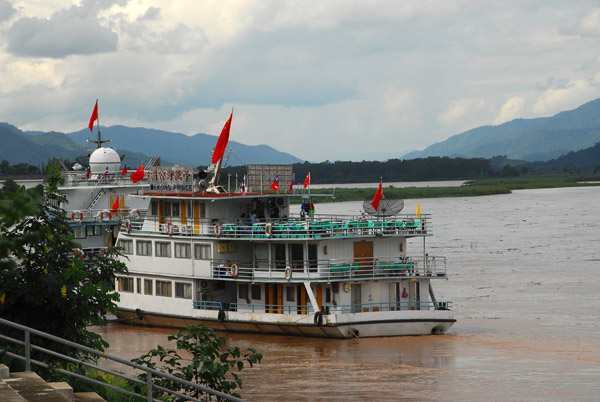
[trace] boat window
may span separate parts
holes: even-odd
[[[303,248],[304,250],[303,244],[290,244],[289,247],[290,258],[293,269],[302,268],[303,268],[304,264],[304,255]]]
[[[136,251],[137,255],[150,256],[152,255],[151,241],[147,241],[137,240],[136,243]]]
[[[175,282],[175,297],[178,298],[191,299],[192,297],[192,285],[191,283],[183,282]]]
[[[275,267],[278,268],[284,269],[286,265],[286,259],[285,244],[272,244],[272,255],[273,253],[272,259],[273,259],[275,263]]]
[[[268,245],[264,243],[255,244],[255,248],[254,250],[256,263],[258,268],[265,269],[269,269],[269,262]]]
[[[167,257],[167,258],[171,257],[171,242],[156,242],[156,249],[155,253],[156,257]]]
[[[122,254],[127,255],[132,255],[133,253],[133,240],[131,240],[119,239],[118,242],[117,246],[122,248]]]
[[[205,218],[206,216],[206,204],[204,203],[200,203],[199,206],[199,218]]]
[[[133,278],[125,277],[119,277],[119,291],[126,292],[131,292],[131,294],[134,290],[133,286],[134,286]]]
[[[153,295],[153,283],[152,279],[144,279],[144,294],[149,295]]]
[[[158,202],[156,201],[152,201],[151,206],[151,215],[156,216],[158,216],[158,209],[159,211]]]
[[[248,300],[248,285],[246,284],[239,284],[238,289],[238,298]]]
[[[209,260],[211,256],[211,247],[210,245],[202,244],[195,244],[194,247],[194,258],[200,260]]]
[[[172,216],[177,217],[181,216],[180,215],[180,206],[179,202],[173,202],[172,205]]]
[[[98,225],[92,227],[94,227],[94,235],[97,236],[101,236],[102,234],[102,227]]]
[[[327,303],[331,303],[331,288],[326,288],[325,297],[325,302]]]
[[[76,226],[74,227],[73,227],[76,240],[77,239],[85,239],[86,237],[86,230],[85,226]]]
[[[171,297],[172,295],[172,282],[170,281],[166,281],[156,280],[156,295],[158,296]]]
[[[175,243],[175,257],[178,258],[183,258],[190,259],[191,257],[191,245],[187,243]]]
[[[290,302],[294,302],[295,300],[295,287],[291,286],[287,286],[286,289],[286,301]]]
[[[262,296],[261,292],[262,288],[261,285],[255,284],[251,286],[251,298],[254,300],[261,300],[262,298]]]
[[[140,294],[142,291],[142,287],[141,282],[142,284],[141,278],[136,278],[136,293]]]
[[[171,202],[164,202],[164,207],[163,205],[164,210],[163,212],[164,216],[171,216],[172,209],[171,208]]]
[[[86,226],[86,236],[94,236],[94,226]]]

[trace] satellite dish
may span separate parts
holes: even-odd
[[[397,214],[403,209],[404,205],[404,201],[395,195],[391,194],[390,195],[386,195],[380,200],[379,204],[378,211],[376,211],[371,203],[373,201],[373,197],[368,197],[364,200],[363,204],[363,208],[366,213],[370,215],[387,216],[392,216]]]

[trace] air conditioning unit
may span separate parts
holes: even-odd
[[[209,284],[208,281],[204,280],[200,281],[200,289],[205,290],[209,288]]]

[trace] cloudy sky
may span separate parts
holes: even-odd
[[[70,132],[86,128],[95,100],[99,98],[101,126],[122,125],[160,129],[192,135],[201,132],[218,135],[234,106],[231,139],[248,144],[267,144],[309,161],[385,159],[427,146],[477,126],[502,123],[512,119],[549,116],[600,97],[600,2],[596,0],[491,1],[363,0],[172,0],[80,0],[0,0],[0,120],[26,130]]]

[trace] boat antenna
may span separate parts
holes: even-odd
[[[96,116],[97,136],[97,140],[90,140],[88,137],[87,142],[89,143],[93,143],[97,144],[97,148],[101,148],[103,143],[107,143],[111,142],[111,139],[106,140],[102,140],[101,137],[101,133],[99,121],[99,114],[98,112]],[[96,113],[97,111],[98,99],[96,99]]]

